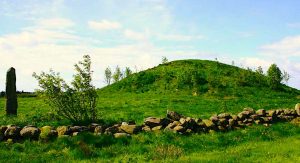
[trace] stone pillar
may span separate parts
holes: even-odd
[[[6,81],[6,115],[17,115],[17,110],[18,106],[16,90],[16,77],[15,70],[12,66],[7,72]]]

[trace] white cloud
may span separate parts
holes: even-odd
[[[149,31],[148,30],[144,32],[138,32],[131,30],[127,29],[123,31],[124,36],[128,39],[137,40],[145,40],[150,37]]]
[[[70,21],[72,20],[61,18],[52,18],[50,19],[42,19],[38,21],[38,26],[43,28],[52,29],[61,29],[68,28],[74,26],[74,22]]]
[[[176,34],[172,34],[170,35],[158,35],[158,38],[162,40],[175,41],[189,41],[202,39],[205,37],[201,35],[182,35]]]
[[[101,30],[111,30],[118,29],[122,28],[122,25],[118,22],[110,21],[106,20],[102,20],[100,21],[90,21],[89,20],[88,25],[91,29],[103,31]]]
[[[298,56],[300,57],[300,36],[291,36],[289,37],[283,38],[283,39],[277,42],[272,43],[261,47],[262,53],[264,53],[266,55],[279,57]]]

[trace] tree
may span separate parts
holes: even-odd
[[[73,77],[73,80],[69,86],[64,79],[60,77],[60,74],[55,72],[52,70],[48,73],[43,72],[39,75],[33,72],[33,77],[37,79],[40,89],[36,91],[45,98],[47,103],[52,107],[59,117],[60,116],[66,118],[75,123],[84,122],[88,122],[95,121],[97,117],[96,105],[96,101],[98,96],[95,87],[91,84],[92,80],[91,61],[89,55],[82,56],[84,60],[75,65],[75,69],[76,73]]]
[[[162,58],[162,64],[164,64],[168,63],[168,59],[164,56]]]
[[[126,67],[125,72],[125,77],[129,77],[132,73],[132,70],[128,67]]]
[[[290,74],[288,72],[284,71],[282,77],[286,84],[288,84],[289,79],[291,78]]]
[[[268,82],[269,85],[271,89],[279,89],[280,85],[280,84],[282,80],[283,79],[281,70],[278,68],[276,64],[272,64],[269,68],[267,72]]]
[[[110,68],[108,66],[105,70],[105,81],[107,85],[110,85],[111,83],[112,76],[112,72]]]
[[[258,74],[263,75],[264,71],[263,73],[263,70],[261,66],[259,66],[256,71]]]
[[[113,78],[114,82],[117,82],[122,79],[122,75],[123,77],[121,70],[119,66],[117,66],[113,75]]]

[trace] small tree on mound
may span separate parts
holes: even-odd
[[[37,90],[38,93],[46,98],[46,102],[56,111],[57,115],[68,119],[72,121],[73,123],[94,121],[97,116],[96,106],[97,94],[95,87],[91,84],[92,80],[91,61],[89,56],[85,55],[83,58],[84,60],[75,65],[76,74],[72,77],[75,77],[69,86],[60,76],[59,73],[57,73],[52,70],[48,73],[42,72],[39,76],[34,72],[33,77],[37,79],[41,89]]]
[[[279,89],[279,88],[281,84],[281,80],[282,82],[283,78],[281,70],[277,66],[276,64],[272,64],[269,68],[267,72],[268,82],[269,85],[271,89],[275,89],[273,90]]]

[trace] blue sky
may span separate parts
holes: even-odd
[[[275,63],[283,70],[288,71],[292,77],[288,84],[300,90],[300,63],[300,1],[292,0],[265,0],[261,1],[245,0],[160,0],[91,0],[87,1],[81,0],[49,0],[45,1],[35,0],[0,0],[0,90],[4,89],[6,70],[12,66],[16,68],[17,74],[17,89],[31,91],[37,88],[37,82],[30,76],[34,72],[46,71],[51,68],[60,72],[65,79],[71,80],[73,72],[73,64],[80,60],[83,54],[89,54],[92,58],[94,73],[94,84],[98,87],[103,87],[103,70],[108,66],[113,68],[117,65],[124,67],[128,66],[134,69],[143,70],[159,64],[163,55],[171,60],[192,58],[213,60],[217,57],[220,62],[230,63],[234,61],[237,66],[254,68],[261,66],[266,70],[270,64]]]

